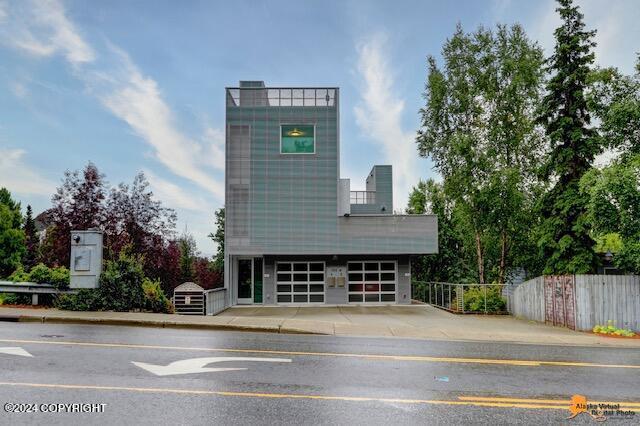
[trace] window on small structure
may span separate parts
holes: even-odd
[[[281,125],[280,153],[285,154],[315,154],[315,125]]]

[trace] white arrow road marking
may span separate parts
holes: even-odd
[[[0,347],[0,353],[2,353],[12,355],[23,356],[28,357],[32,357],[34,356],[22,348],[20,347]]]
[[[204,357],[182,360],[173,362],[165,366],[132,361],[133,364],[154,374],[159,376],[163,376],[196,373],[229,371],[247,370],[247,368],[205,368],[205,365],[213,363],[235,361],[281,362],[290,363],[292,359],[272,358],[242,357]]]

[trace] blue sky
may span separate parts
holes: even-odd
[[[66,169],[79,169],[92,160],[113,184],[130,181],[139,170],[145,171],[158,198],[178,212],[180,232],[187,226],[204,254],[214,253],[214,244],[205,237],[213,228],[213,211],[222,205],[224,182],[224,86],[235,86],[240,79],[262,80],[272,86],[339,86],[341,90],[341,175],[350,178],[355,189],[363,189],[366,174],[374,163],[394,165],[395,209],[404,208],[408,191],[417,180],[435,175],[428,160],[418,158],[413,140],[418,125],[428,55],[439,57],[441,46],[459,21],[468,31],[482,25],[519,22],[549,52],[553,45],[553,30],[558,24],[553,1],[480,0],[458,1],[160,1],[0,0],[0,186],[7,186],[24,205],[31,204],[37,213],[50,206],[50,197]],[[640,38],[640,6],[636,0],[580,1],[588,26],[598,29],[597,62],[631,72]]]

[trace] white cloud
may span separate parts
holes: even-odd
[[[142,73],[126,52],[109,44],[98,62],[92,45],[83,39],[75,26],[67,17],[62,3],[57,0],[32,1],[26,5],[18,4],[12,12],[12,25],[1,25],[0,35],[13,47],[35,56],[63,55],[73,68],[73,74],[84,82],[88,92],[96,97],[108,111],[129,125],[132,131],[154,149],[154,157],[174,174],[192,181],[219,199],[224,199],[224,185],[212,176],[213,170],[224,170],[224,137],[221,131],[207,127],[201,141],[191,138],[179,130],[172,111],[163,98],[160,88],[154,79]],[[26,92],[14,86],[14,92],[18,97]]]
[[[13,193],[24,195],[39,195],[50,196],[55,190],[55,184],[39,174],[37,170],[27,164],[22,160],[27,151],[20,149],[0,148],[0,187],[5,187]]]
[[[357,70],[363,81],[360,95],[362,100],[354,110],[358,126],[368,136],[381,148],[384,155],[383,164],[389,164],[393,165],[394,193],[394,209],[404,209],[410,188],[417,183],[420,177],[419,168],[419,158],[416,150],[414,131],[402,129],[402,119],[405,104],[394,89],[394,79],[385,54],[386,46],[386,37],[377,34],[364,43],[357,46],[358,58]]]
[[[219,198],[224,198],[224,186],[217,180],[212,177],[206,166],[209,161],[210,147],[205,148],[199,143],[183,134],[177,129],[171,109],[165,102],[155,80],[142,74],[124,51],[112,46],[110,49],[114,54],[116,66],[106,78],[102,72],[90,73],[84,77],[91,90],[95,92],[106,108],[129,125],[134,132],[154,148],[156,158],[174,174],[189,179]]]
[[[203,140],[207,146],[207,152],[205,152],[205,157],[212,166],[217,169],[223,171],[225,167],[225,136],[223,131],[219,129],[207,126],[204,132]]]
[[[165,204],[170,207],[202,212],[208,212],[206,200],[201,196],[188,191],[183,187],[177,185],[167,180],[161,178],[149,170],[144,170],[145,176],[147,177],[156,199],[160,200]]]
[[[66,17],[63,5],[57,0],[37,0],[39,1],[19,2],[14,3],[11,20],[5,20],[10,22],[2,33],[3,37],[9,44],[18,49],[34,56],[50,56],[57,53],[62,53],[70,64],[77,65],[93,61],[95,57],[93,49],[85,42],[73,23]],[[7,16],[8,12],[0,7],[0,16]]]

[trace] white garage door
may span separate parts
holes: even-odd
[[[277,262],[276,269],[276,285],[277,303],[281,304],[292,303],[324,303],[325,299],[325,266],[324,262]]]
[[[360,262],[348,262],[348,302],[353,303],[396,302],[397,270],[395,261],[362,261]]]

